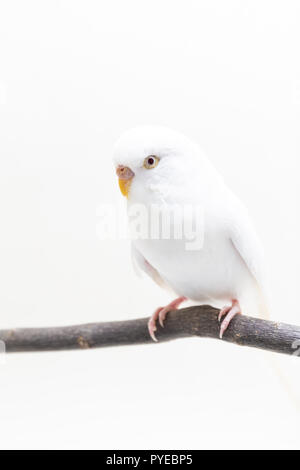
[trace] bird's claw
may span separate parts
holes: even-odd
[[[220,329],[220,339],[222,339],[224,333],[227,329],[231,321],[237,314],[241,314],[241,308],[239,302],[235,299],[234,299],[231,306],[226,306],[219,312],[218,319],[219,323],[221,321],[222,317],[226,315],[226,317],[221,324]]]
[[[223,316],[227,314],[230,310],[233,307],[229,306],[226,306],[222,308],[219,313],[218,318],[218,322],[220,323]]]
[[[151,337],[153,341],[157,342],[158,341],[155,335],[155,330],[156,332],[157,328],[155,325],[155,322],[152,321],[152,318],[151,318],[148,323],[148,329],[150,336]]]
[[[164,322],[169,311],[177,309],[182,302],[186,300],[186,298],[184,297],[179,297],[166,306],[157,308],[151,317],[148,322],[148,330],[151,338],[157,343],[157,339],[155,335],[155,331],[157,331],[156,322],[158,318],[158,320],[161,327],[164,327]]]
[[[158,318],[159,318],[159,322],[162,328],[163,327],[164,329],[164,321],[166,317],[168,312],[167,307],[165,307],[160,310]]]

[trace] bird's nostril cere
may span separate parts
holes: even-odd
[[[127,180],[131,179],[134,175],[134,172],[128,167],[121,165],[119,165],[116,170],[117,176],[121,179]]]

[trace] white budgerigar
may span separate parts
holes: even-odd
[[[141,236],[132,240],[132,251],[136,264],[159,284],[170,287],[178,297],[167,306],[156,310],[150,319],[148,326],[151,337],[155,340],[156,320],[162,325],[168,311],[175,309],[186,299],[202,304],[207,303],[221,308],[219,320],[224,317],[220,329],[220,338],[224,334],[232,318],[243,311],[258,315],[266,316],[266,293],[263,254],[261,246],[246,210],[238,199],[225,184],[222,178],[196,144],[181,134],[163,127],[144,126],[131,129],[122,135],[115,146],[114,157],[120,188],[123,195],[127,197],[129,210],[136,205],[143,206],[148,210],[155,205],[164,207],[167,213],[169,207],[202,207],[201,246],[194,249],[189,248],[185,237]],[[184,216],[172,220],[172,225],[183,223]]]

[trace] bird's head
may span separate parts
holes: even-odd
[[[187,185],[189,177],[192,171],[194,158],[199,151],[195,144],[183,135],[167,128],[152,126],[142,126],[130,130],[121,135],[115,146],[114,153],[114,160],[119,181],[119,186],[123,195],[137,202],[144,202],[155,195],[164,195],[172,190],[181,191],[183,187]]]

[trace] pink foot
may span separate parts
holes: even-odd
[[[148,322],[148,327],[149,333],[151,337],[154,341],[158,341],[157,340],[155,336],[155,331],[157,330],[156,323],[157,319],[158,319],[161,326],[164,327],[164,321],[169,311],[178,309],[178,308],[183,301],[188,300],[183,296],[176,299],[170,303],[166,306],[157,308],[153,314]]]
[[[241,308],[239,304],[238,300],[234,299],[232,301],[232,305],[223,307],[219,314],[218,319],[219,323],[221,321],[222,317],[226,315],[226,317],[221,324],[220,331],[220,338],[222,339],[224,333],[227,329],[231,321],[237,314],[241,314]]]

